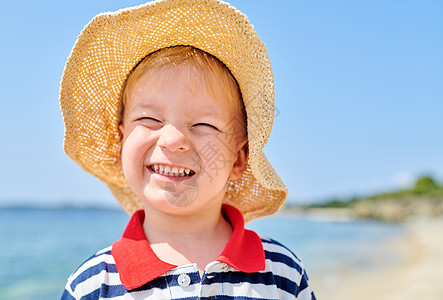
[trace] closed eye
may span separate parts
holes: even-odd
[[[155,118],[151,117],[141,117],[136,120],[136,121],[144,126],[145,126],[151,129],[159,129],[163,126],[163,122]]]
[[[141,117],[136,120],[150,120],[158,122],[162,122],[160,121],[159,120],[152,117]]]
[[[192,126],[192,127],[197,128],[207,129],[212,130],[220,131],[217,127],[211,124],[207,123],[197,123]]]

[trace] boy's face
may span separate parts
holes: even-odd
[[[122,134],[121,164],[126,179],[131,188],[144,202],[145,206],[173,214],[189,214],[218,206],[222,203],[228,178],[235,179],[239,178],[246,167],[246,158],[245,145],[247,140],[245,131],[240,125],[240,114],[234,110],[234,105],[225,99],[221,90],[216,90],[215,94],[204,89],[191,89],[183,69],[174,69],[164,80],[155,80],[155,74],[151,75],[149,80],[142,76],[129,91],[120,130]]]

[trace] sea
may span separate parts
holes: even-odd
[[[63,291],[67,278],[81,263],[97,251],[110,245],[120,237],[129,219],[125,212],[115,209],[89,208],[39,208],[22,207],[18,208],[0,208],[0,300],[59,299]],[[303,260],[309,276],[314,282],[336,284],[338,274],[353,272],[364,272],[396,261],[397,255],[391,243],[405,234],[405,229],[401,224],[367,220],[358,220],[297,214],[283,212],[272,216],[252,221],[246,226],[263,236],[270,237],[284,244]]]

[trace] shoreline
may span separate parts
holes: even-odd
[[[386,255],[395,254],[395,258],[387,260],[386,264],[380,264],[376,267],[358,271],[346,267],[332,276],[315,276],[310,279],[318,299],[329,300],[341,300],[354,299],[367,300],[371,299],[384,300],[404,300],[421,299],[434,300],[443,299],[443,218],[428,219],[422,218],[415,218],[403,222],[407,234],[396,239],[378,244],[379,253],[374,253],[376,259],[385,259]]]

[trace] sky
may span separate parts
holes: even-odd
[[[277,112],[271,137],[265,148],[265,153],[289,189],[289,202],[300,203],[370,194],[411,186],[417,177],[426,173],[443,182],[443,2],[422,0],[300,1],[283,1],[238,0],[229,2],[247,15],[266,47],[273,67]],[[64,65],[77,36],[85,25],[98,13],[141,4],[145,1],[84,0],[72,1],[5,1],[0,12],[0,113],[1,138],[0,143],[0,204],[29,202],[35,204],[115,205],[115,201],[105,185],[71,161],[63,152],[63,123],[58,100],[59,84]]]

